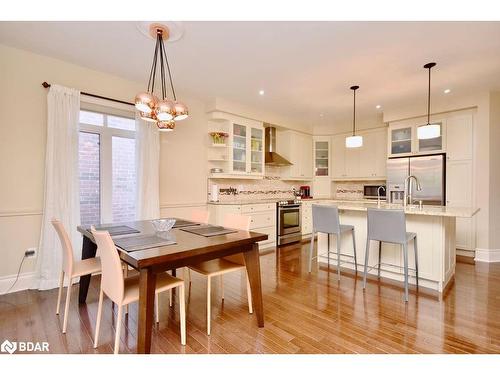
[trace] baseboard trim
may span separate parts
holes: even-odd
[[[475,263],[475,262],[474,258],[470,256],[462,255],[457,254],[456,257],[456,261],[459,263],[471,264],[474,265]]]
[[[486,249],[476,248],[474,261],[479,262],[485,262],[487,263],[500,262],[500,249]]]
[[[12,289],[8,293],[12,293],[32,288],[36,276],[34,271],[20,274],[18,279],[16,283]],[[14,282],[16,278],[16,275],[7,275],[9,276],[0,277],[0,295],[4,295]]]

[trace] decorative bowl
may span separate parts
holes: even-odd
[[[173,226],[175,225],[176,221],[175,219],[168,218],[166,219],[161,219],[151,220],[151,223],[156,232],[166,232],[172,229]]]

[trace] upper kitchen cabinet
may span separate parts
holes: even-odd
[[[332,180],[369,180],[384,179],[386,176],[386,142],[387,132],[385,128],[378,129],[359,132],[363,137],[363,146],[358,148],[346,148],[345,143],[346,134],[332,136],[332,152],[331,150],[332,176]]]
[[[467,113],[465,114],[457,115],[446,118],[446,146],[447,160],[468,160],[472,159],[473,143],[473,113]]]
[[[210,141],[208,153],[208,159],[211,178],[262,178],[264,174],[264,130],[263,123],[256,121],[221,112],[212,112],[209,116],[209,127]],[[213,133],[219,133],[224,134],[217,139],[213,137]]]
[[[313,182],[313,196],[317,198],[331,197],[331,136],[313,136],[313,162],[314,166],[313,173],[314,171]],[[303,210],[304,212],[304,205]]]
[[[290,166],[281,167],[281,178],[284,180],[300,180],[304,181],[313,179],[313,141],[312,136],[294,131],[286,131],[280,131],[277,137],[277,152],[293,164]]]
[[[417,154],[425,154],[436,153],[445,151],[444,134],[444,127],[442,122],[432,122],[439,126],[439,136],[426,139],[418,139],[419,129],[422,131],[425,124],[410,124],[404,123],[392,124],[389,126],[388,149],[388,153],[389,157],[405,156],[409,156]]]

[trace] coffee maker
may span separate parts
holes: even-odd
[[[308,199],[312,198],[311,196],[310,189],[311,191],[310,186],[300,186],[300,195],[301,199]]]

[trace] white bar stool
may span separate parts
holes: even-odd
[[[319,254],[313,257],[314,243],[315,234],[320,232],[328,235],[328,247],[327,251],[328,259],[328,265],[330,261],[330,235],[335,235],[337,239],[337,268],[338,278],[340,281],[340,267],[341,263],[349,263],[345,261],[341,261],[341,256],[353,258],[356,272],[357,274],[357,266],[356,247],[354,226],[340,224],[338,208],[337,206],[318,205],[312,205],[312,212],[313,226],[310,245],[309,262],[309,274],[312,270],[312,258],[318,258]],[[354,256],[341,253],[341,233],[351,232],[352,238]]]
[[[408,244],[412,239],[414,244],[415,261],[416,284],[418,288],[418,261],[417,234],[415,233],[406,231],[406,222],[404,210],[378,209],[372,208],[368,208],[367,213],[367,237],[365,257],[363,283],[363,289],[365,289],[368,269],[369,252],[370,246],[370,241],[374,240],[379,242],[379,246],[378,263],[374,266],[370,267],[370,270],[378,266],[378,277],[380,278],[381,256],[382,242],[397,244],[401,245],[403,251],[404,263],[404,281],[405,293],[404,297],[406,303],[408,300]],[[395,267],[399,267],[391,264],[383,264]]]

